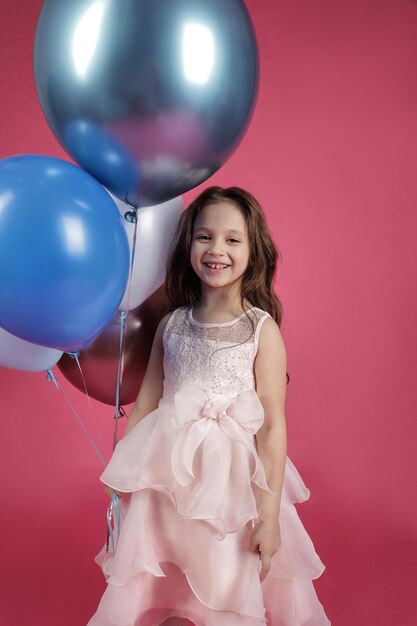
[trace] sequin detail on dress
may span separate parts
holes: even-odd
[[[192,384],[203,387],[212,393],[227,394],[236,394],[255,387],[253,364],[256,353],[258,336],[263,321],[269,315],[259,309],[252,309],[248,311],[249,320],[244,314],[236,319],[218,326],[202,324],[193,320],[191,309],[181,308],[170,318],[164,337],[164,361],[165,383],[176,387],[187,384]]]

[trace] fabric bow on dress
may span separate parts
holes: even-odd
[[[191,385],[182,387],[174,396],[175,414],[172,418],[172,425],[180,431],[173,448],[172,455],[172,466],[174,474],[181,485],[185,486],[194,480],[193,463],[197,451],[202,444],[206,458],[212,454],[215,460],[220,444],[218,434],[214,437],[209,437],[214,429],[221,430],[224,436],[224,440],[240,444],[248,451],[254,467],[251,478],[253,482],[266,491],[272,493],[267,484],[264,469],[261,461],[258,456],[253,437],[262,425],[264,418],[264,413],[262,405],[255,391],[248,390],[237,396],[218,394],[208,396],[203,388]]]

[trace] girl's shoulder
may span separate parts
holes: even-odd
[[[270,314],[270,313],[256,306],[250,308],[248,312],[255,323],[257,330],[263,325],[266,320],[270,319],[274,324],[275,322]]]
[[[257,318],[258,319],[270,317],[272,316],[266,311],[258,307],[254,306],[249,309],[249,311],[254,313]]]
[[[261,329],[266,321],[271,320],[267,323],[275,324],[275,322],[270,314],[266,311],[258,307],[251,307],[250,312],[254,318],[254,326],[255,324],[254,333],[254,338],[255,348],[257,351]]]
[[[189,307],[185,306],[181,306],[176,308],[168,313],[163,317],[161,321],[161,325],[163,325],[163,332],[167,331],[169,327],[170,327],[175,323],[180,323],[184,321],[188,316]]]

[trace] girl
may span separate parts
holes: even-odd
[[[196,626],[326,626],[330,625],[311,582],[325,570],[295,510],[294,503],[306,500],[310,494],[286,453],[284,402],[286,383],[286,352],[280,332],[281,305],[272,288],[278,253],[272,241],[263,213],[254,197],[240,188],[211,187],[202,193],[182,215],[167,270],[166,288],[173,310],[161,322],[156,333],[148,368],[125,432],[101,478],[110,496],[114,491],[122,497],[123,523],[116,551],[98,555],[108,584],[97,611],[87,626],[151,626],[189,621]]]

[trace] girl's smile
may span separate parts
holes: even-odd
[[[209,263],[205,263],[206,266],[210,268],[214,271],[220,271],[225,269],[230,266],[229,265],[225,265]]]

